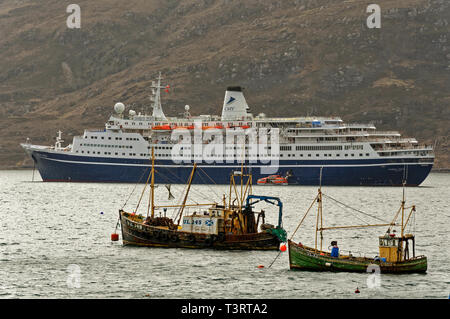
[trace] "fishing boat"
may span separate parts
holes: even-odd
[[[396,274],[409,273],[425,273],[427,269],[427,256],[416,256],[415,249],[415,235],[405,232],[407,226],[416,211],[415,206],[405,207],[405,192],[403,188],[403,197],[401,205],[390,223],[361,225],[326,227],[323,226],[322,201],[324,195],[320,187],[317,195],[296,229],[288,241],[289,261],[291,270],[351,272],[364,272],[373,271],[377,268],[383,273],[392,273]],[[351,229],[367,227],[385,227],[388,226],[387,232],[382,236],[379,237],[379,255],[372,258],[339,254],[339,250],[336,241],[331,242],[332,246],[331,252],[323,250],[323,231],[337,229]],[[315,203],[317,203],[316,227],[315,236],[315,244],[314,248],[292,241],[293,236],[303,222]],[[396,227],[400,227],[400,235],[397,235]],[[401,220],[398,224],[399,215],[401,215]],[[320,244],[317,240],[320,233]]]
[[[152,149],[152,167],[145,186],[135,210],[127,213],[123,208],[119,210],[119,220],[122,232],[122,239],[123,245],[129,245],[172,248],[203,248],[233,250],[278,250],[281,243],[286,242],[287,236],[285,231],[282,227],[282,201],[276,197],[252,195],[252,189],[251,173],[245,174],[243,164],[241,170],[230,175],[230,184],[228,200],[224,194],[221,202],[188,204],[187,200],[197,168],[197,164],[194,164],[180,205],[156,205],[154,198],[155,162],[154,153]],[[277,226],[265,223],[265,210],[256,211],[253,206],[259,202],[265,202],[279,206],[278,222]],[[147,209],[147,215],[138,214],[138,208],[147,185],[150,185],[149,203]],[[166,216],[167,209],[172,209],[177,212],[173,219]],[[184,214],[187,208],[195,211],[190,214]],[[113,234],[115,239],[118,239],[117,234]]]

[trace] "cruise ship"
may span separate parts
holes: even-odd
[[[33,145],[29,139],[21,145],[31,157],[43,180],[47,182],[88,182],[145,183],[153,157],[158,172],[155,176],[155,183],[185,184],[195,161],[199,177],[194,177],[193,184],[229,184],[230,175],[246,170],[251,172],[254,185],[258,179],[274,174],[287,177],[289,185],[375,186],[418,186],[425,180],[433,166],[434,154],[432,146],[419,144],[415,138],[402,137],[398,131],[380,131],[372,124],[346,123],[339,117],[269,117],[262,113],[255,116],[250,113],[241,86],[227,87],[221,115],[206,115],[192,116],[188,105],[184,106],[184,113],[177,117],[169,117],[164,114],[161,102],[161,90],[169,91],[170,87],[161,84],[161,73],[151,86],[151,115],[138,113],[119,102],[115,104],[111,115],[103,129],[86,129],[82,135],[74,137],[72,142],[64,147],[61,130],[57,135],[55,144],[51,146]]]

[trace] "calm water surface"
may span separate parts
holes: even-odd
[[[297,272],[289,270],[287,251],[281,254],[272,267],[267,268],[277,255],[276,251],[260,252],[235,252],[200,250],[122,247],[121,241],[112,243],[109,238],[117,223],[118,211],[132,194],[126,206],[130,210],[134,208],[144,187],[122,184],[42,183],[36,171],[35,182],[31,182],[33,171],[0,171],[0,298],[445,298],[449,298],[450,288],[449,244],[450,206],[450,174],[431,174],[421,187],[406,189],[407,205],[416,204],[417,216],[412,226],[416,234],[416,254],[428,256],[428,272],[424,275],[381,275],[379,288],[368,285],[369,274]],[[364,212],[389,222],[401,204],[402,189],[387,187],[324,187],[324,193]],[[284,226],[290,236],[316,195],[317,187],[279,187],[261,186],[253,188],[255,194],[279,196],[284,204]],[[342,250],[373,257],[377,254],[378,236],[385,232],[385,227],[325,232],[324,242],[328,245],[331,240],[337,240]],[[380,221],[337,205],[324,198],[324,224],[331,226],[379,222]],[[200,202],[219,201],[227,186],[194,186],[191,193],[191,199]],[[313,246],[315,217],[311,213],[293,239]],[[266,209],[266,220],[276,225],[278,213],[276,207],[265,204],[256,207]],[[162,185],[155,190],[159,203],[169,203],[167,189]],[[174,195],[181,195],[184,185],[171,185]],[[362,293],[354,294],[356,286]],[[146,201],[141,212],[145,214]],[[266,265],[262,270],[257,265]]]

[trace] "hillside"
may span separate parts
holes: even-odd
[[[436,144],[436,168],[450,168],[449,136],[450,118],[450,0],[377,0],[382,10],[382,29],[367,29],[366,22],[368,1],[304,0],[248,0],[244,1],[224,0],[115,0],[77,1],[81,8],[81,29],[67,29],[66,3],[58,0],[5,0],[0,3],[0,168],[28,167],[31,162],[19,146],[28,136],[35,144],[53,144],[56,131],[61,129],[67,143],[86,128],[102,128],[115,102],[120,101],[138,111],[149,110],[149,85],[161,70],[165,81],[172,86],[171,93],[163,95],[163,106],[166,114],[174,116],[182,112],[185,104],[190,104],[192,114],[220,114],[225,86],[238,85],[244,86],[246,98],[254,114],[263,112],[270,116],[333,115],[342,117],[345,121],[372,122],[380,129],[395,130],[429,144]]]

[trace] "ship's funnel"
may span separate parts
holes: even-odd
[[[226,91],[223,105],[222,116],[222,120],[243,120],[247,118],[249,114],[246,112],[249,108],[247,104],[244,96],[241,87],[238,86],[234,87],[228,87]]]

